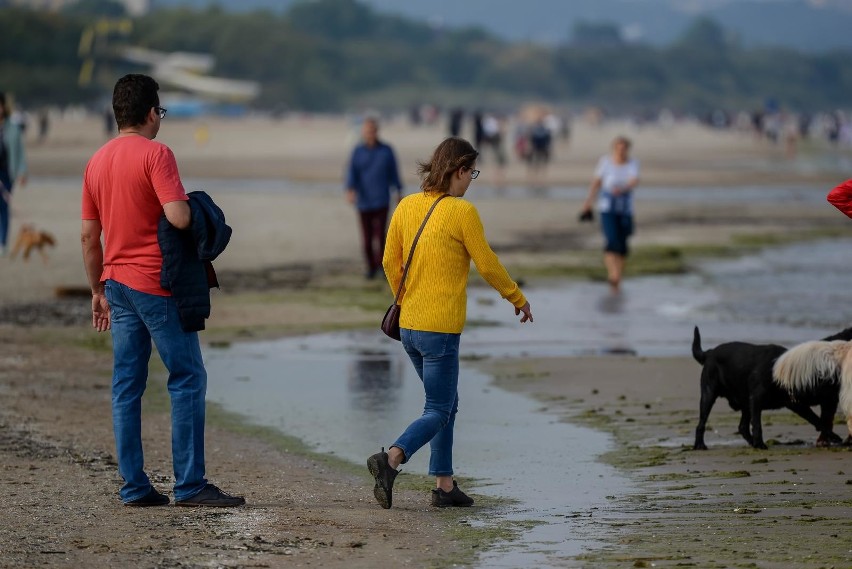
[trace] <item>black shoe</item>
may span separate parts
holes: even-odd
[[[432,505],[438,507],[468,507],[474,505],[474,500],[468,496],[458,488],[456,481],[453,481],[453,488],[449,493],[439,488],[432,489]]]
[[[175,506],[204,507],[233,507],[245,505],[245,498],[238,496],[232,496],[224,492],[214,485],[208,483],[201,492],[187,499],[175,502]]]
[[[155,488],[151,487],[150,491],[144,496],[136,500],[124,503],[125,506],[136,507],[151,507],[167,505],[170,501],[169,497],[157,491]]]
[[[375,477],[374,495],[379,504],[385,509],[391,508],[392,504],[392,492],[394,481],[399,472],[390,466],[388,460],[388,455],[382,446],[381,452],[373,455],[368,458],[367,465],[370,472]]]

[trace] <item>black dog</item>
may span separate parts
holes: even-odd
[[[706,450],[704,435],[709,414],[717,398],[724,397],[734,411],[742,411],[738,432],[752,447],[766,449],[762,434],[761,412],[770,409],[788,408],[812,424],[820,433],[816,446],[842,443],[842,439],[833,432],[833,422],[839,399],[839,388],[819,390],[803,401],[799,396],[793,401],[789,393],[773,381],[772,370],[775,360],[787,350],[782,346],[773,344],[758,345],[741,342],[725,343],[706,351],[702,350],[699,329],[695,326],[692,350],[694,359],[703,366],[701,377],[700,417],[695,436],[694,450]],[[847,328],[839,333],[823,339],[827,341],[837,340],[852,341],[852,328]],[[819,405],[822,410],[819,418],[811,409],[811,405]]]

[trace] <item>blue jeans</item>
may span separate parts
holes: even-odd
[[[600,214],[602,230],[606,241],[604,248],[605,252],[615,253],[623,256],[627,256],[629,252],[628,239],[633,233],[633,215],[617,213],[606,212]]]
[[[401,333],[402,345],[408,354],[424,386],[426,400],[422,416],[409,425],[402,435],[391,445],[403,451],[406,462],[418,450],[428,442],[431,448],[429,474],[433,476],[451,476],[453,472],[452,455],[454,423],[458,408],[459,344],[461,334],[438,333],[413,330],[402,328]]]
[[[125,482],[119,493],[123,501],[128,502],[144,497],[152,487],[145,471],[141,433],[141,400],[146,387],[149,361],[152,351],[152,339],[169,373],[167,386],[171,401],[173,471],[175,479],[174,496],[176,501],[187,499],[200,492],[206,486],[204,444],[206,376],[197,332],[187,333],[181,329],[176,303],[173,298],[142,293],[113,280],[106,280],[105,292],[110,308],[114,358],[112,393],[112,411],[119,471]]]

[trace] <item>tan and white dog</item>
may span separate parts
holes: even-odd
[[[773,380],[780,386],[788,391],[794,400],[808,400],[815,392],[839,391],[839,407],[845,416],[849,433],[843,444],[852,444],[852,341],[809,341],[793,347],[778,358],[773,367]]]

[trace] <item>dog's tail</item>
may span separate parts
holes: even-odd
[[[701,339],[698,327],[696,325],[694,328],[694,336],[692,346],[692,354],[694,358],[699,364],[704,365],[706,358],[706,352],[703,351],[701,345]]]
[[[832,335],[821,339],[824,341],[832,341],[839,340],[848,341],[852,341],[852,327],[848,327],[838,333]]]
[[[842,365],[850,344],[842,341],[810,341],[795,346],[787,351],[778,358],[773,366],[773,380],[780,386],[792,394],[812,389],[823,383],[830,382],[835,382],[841,377]]]

